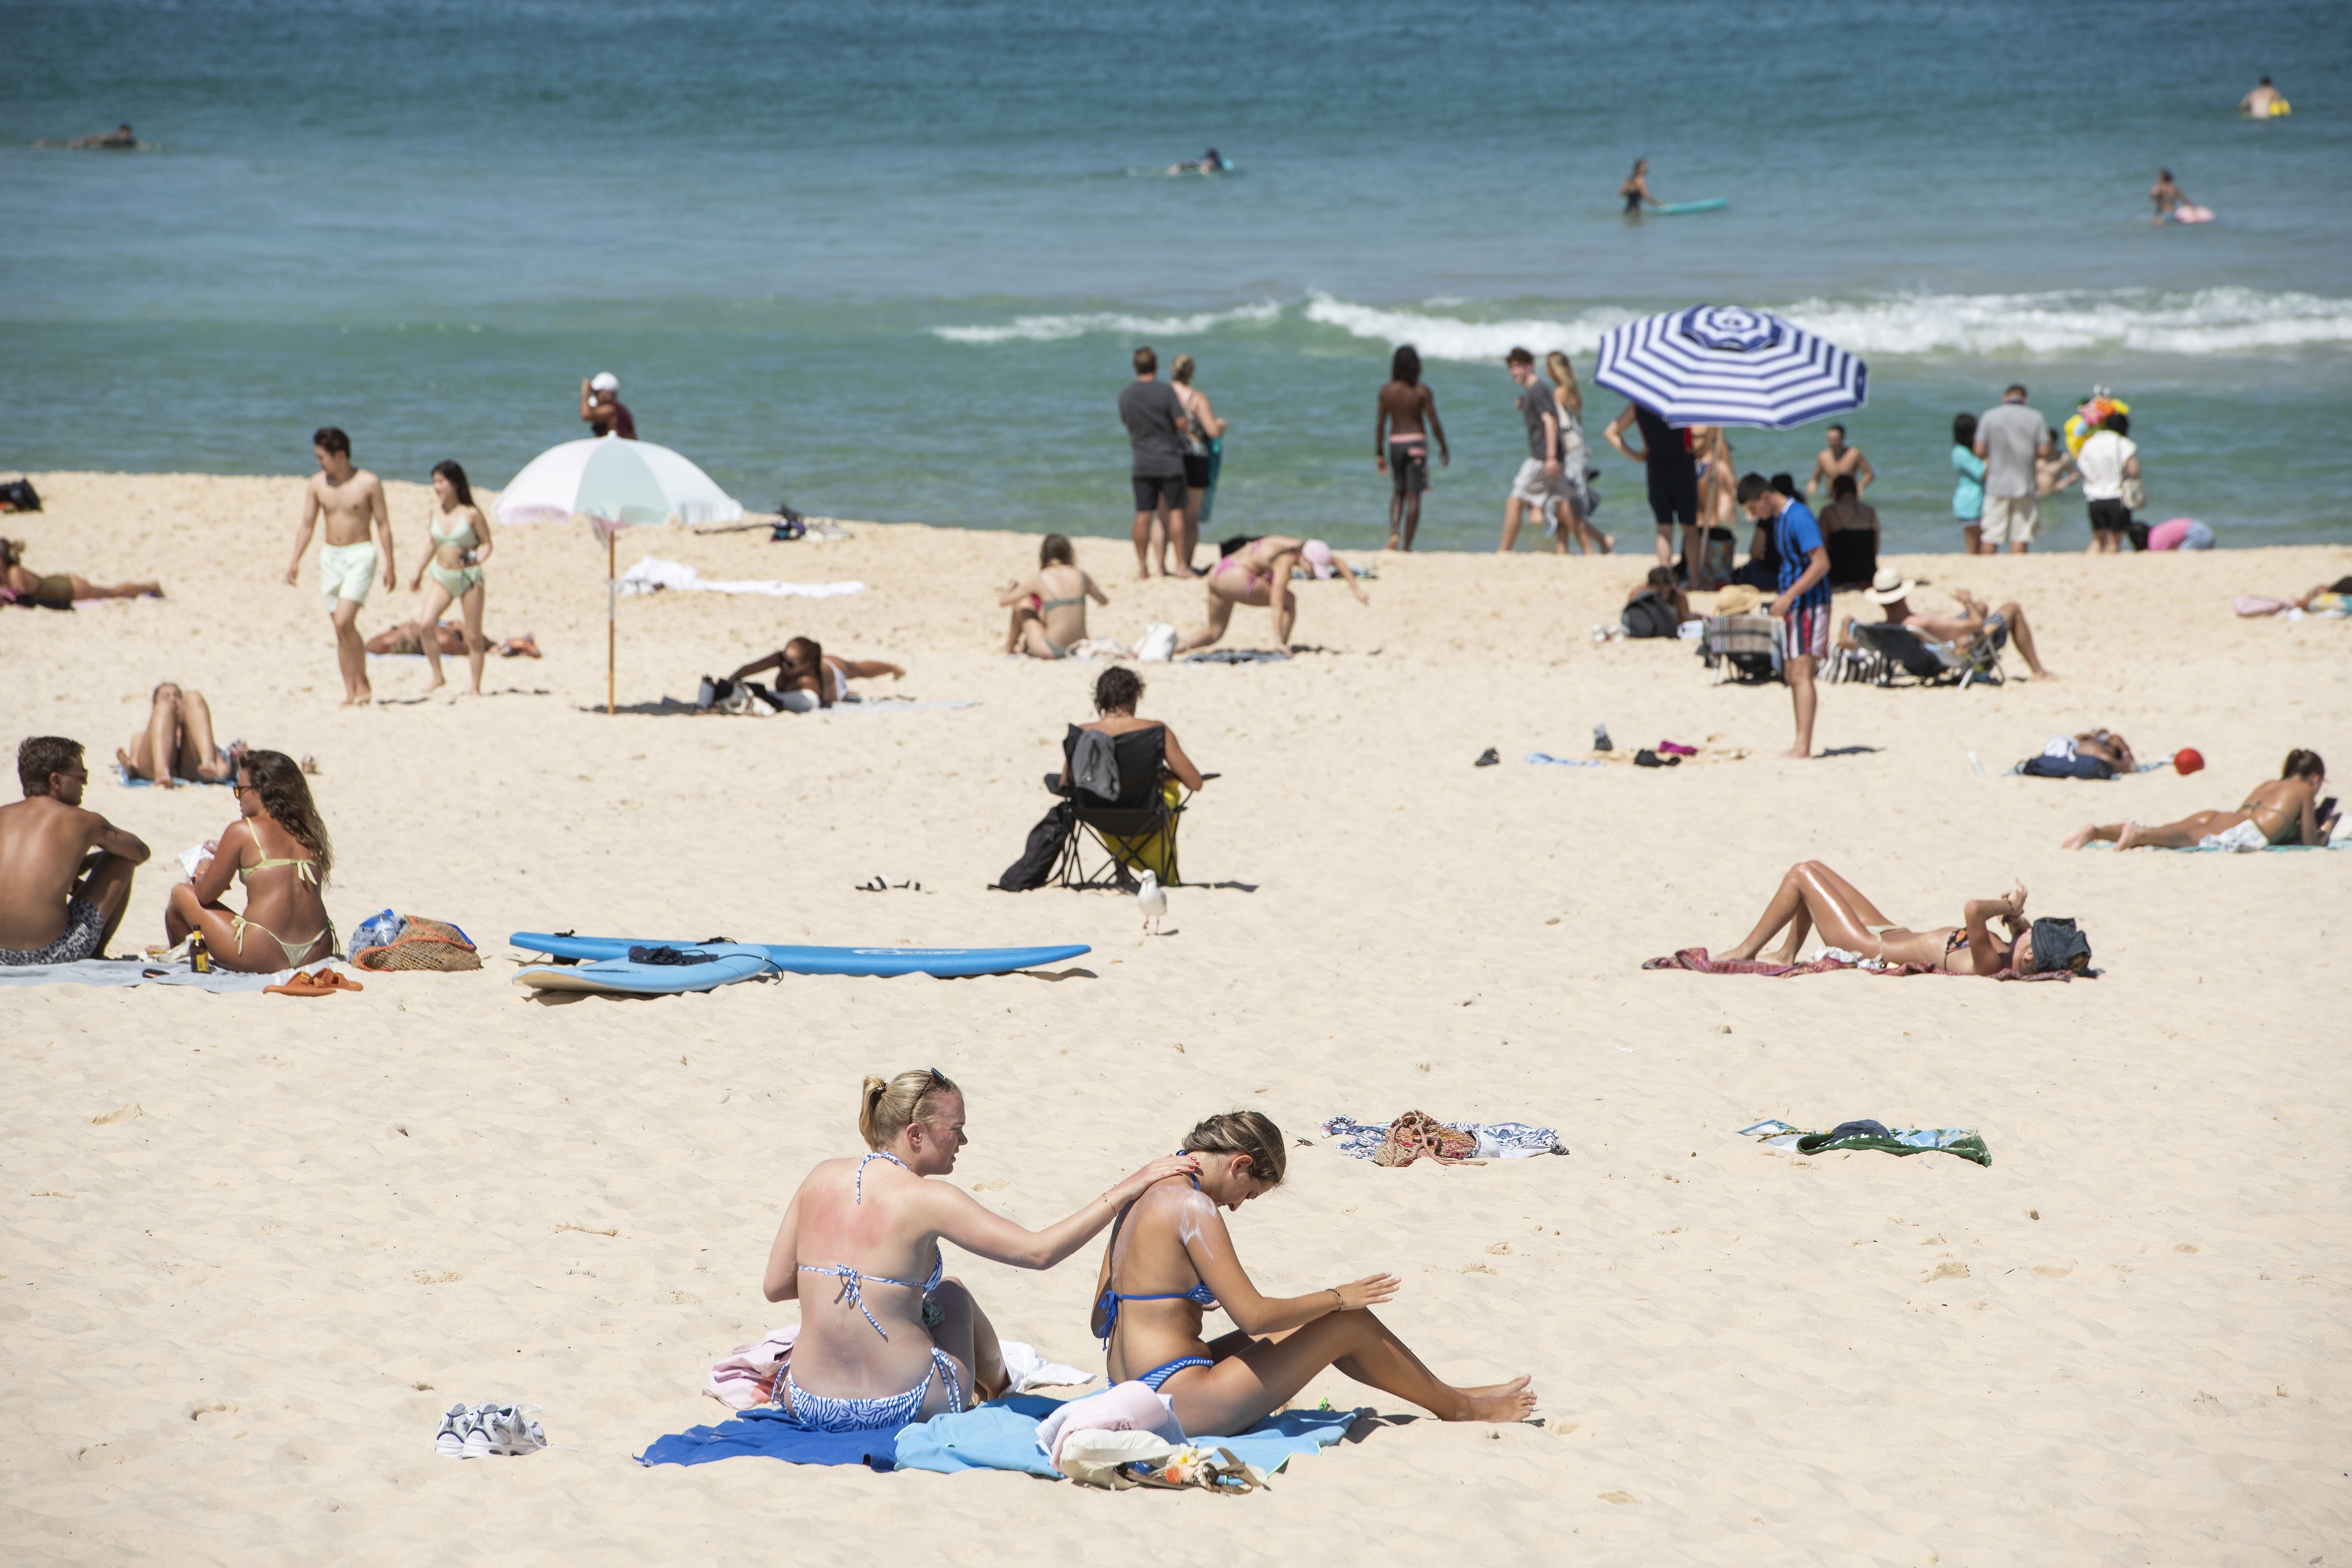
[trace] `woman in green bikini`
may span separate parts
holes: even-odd
[[[1087,598],[1107,606],[1109,601],[1091,577],[1075,565],[1073,546],[1066,537],[1056,533],[1046,535],[1040,547],[1040,569],[1031,576],[1009,584],[1000,597],[1000,605],[1013,610],[1004,652],[1045,659],[1060,659],[1088,637],[1086,605]]]
[[[482,630],[485,587],[484,563],[495,548],[485,512],[475,505],[465,472],[456,461],[443,461],[431,471],[436,505],[428,524],[429,551],[412,575],[410,592],[419,592],[427,574],[433,582],[419,625],[436,626],[443,612],[454,602],[461,607],[467,651],[471,671],[471,695],[480,695],[487,645]],[[445,685],[437,637],[421,643],[432,674],[428,692]]]
[[[320,894],[331,869],[331,844],[299,767],[291,758],[273,751],[247,751],[240,759],[236,791],[241,816],[210,846],[211,858],[198,862],[194,881],[176,884],[170,893],[165,917],[167,940],[174,945],[200,930],[218,967],[244,973],[274,973],[333,956],[340,946]],[[247,906],[240,915],[220,903],[234,879],[246,884]]]

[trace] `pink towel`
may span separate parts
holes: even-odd
[[[1068,1434],[1087,1431],[1150,1431],[1174,1444],[1185,1442],[1185,1434],[1172,1413],[1172,1402],[1138,1380],[1116,1384],[1103,1393],[1065,1403],[1038,1424],[1038,1444],[1058,1466],[1060,1445]]]
[[[787,1364],[800,1327],[796,1324],[772,1331],[756,1345],[743,1345],[713,1365],[702,1392],[736,1410],[772,1403],[774,1385],[782,1369]]]

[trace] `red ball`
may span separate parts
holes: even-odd
[[[2177,773],[2183,775],[2194,773],[2203,769],[2205,761],[2200,752],[2194,749],[2185,748],[2177,752],[2172,759]]]

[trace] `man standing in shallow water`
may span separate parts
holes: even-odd
[[[1450,449],[1434,405],[1433,392],[1421,382],[1421,360],[1413,344],[1401,344],[1392,354],[1392,379],[1380,390],[1376,410],[1375,446],[1376,470],[1392,477],[1388,549],[1411,552],[1419,523],[1423,495],[1428,489],[1428,437],[1433,432],[1439,445],[1441,464],[1450,465]]]
[[[284,581],[293,586],[321,511],[326,518],[326,537],[319,558],[322,597],[335,629],[338,662],[347,688],[343,706],[368,704],[373,699],[365,667],[366,650],[355,626],[358,612],[378,574],[388,593],[394,588],[394,544],[384,492],[377,476],[352,465],[349,437],[331,426],[314,432],[314,452],[320,470],[305,485],[303,510],[293,553]],[[381,530],[381,551],[371,532]]]

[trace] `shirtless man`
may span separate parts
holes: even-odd
[[[1880,570],[1866,595],[1884,608],[1884,623],[1903,626],[1928,640],[1958,647],[1973,641],[1996,621],[2007,626],[2011,639],[2037,679],[2055,679],[2039,661],[2030,627],[2018,603],[2012,600],[1992,612],[1964,586],[1951,590],[1964,610],[1958,616],[1937,616],[1916,613],[1907,605],[1907,595],[1916,584],[1891,568]],[[1851,634],[1856,618],[1848,616],[1838,635],[1838,646],[1846,651],[1859,651],[1862,646]]]
[[[2242,116],[2259,119],[2268,118],[2279,112],[2276,106],[2284,100],[2267,75],[2263,75],[2256,88],[2244,96],[2238,107]]]
[[[2150,827],[2133,822],[2101,826],[2086,825],[2064,841],[2063,847],[2075,850],[2093,841],[2114,841],[2118,850],[2142,847],[2193,848],[2208,837],[2225,833],[2241,824],[2251,822],[2269,845],[2290,844],[2311,847],[2326,843],[2335,826],[2336,813],[2321,816],[2318,793],[2326,782],[2325,763],[2316,752],[2296,748],[2288,753],[2280,778],[2257,784],[2236,811],[2204,811],[2168,824]]]
[[[136,868],[149,858],[149,846],[80,805],[89,777],[80,744],[64,737],[37,736],[21,742],[16,763],[26,799],[0,809],[0,965],[66,963],[100,955],[123,918]]]
[[[1847,446],[1847,430],[1843,425],[1831,425],[1825,431],[1826,447],[1818,454],[1814,469],[1805,485],[1808,495],[1817,495],[1825,488],[1832,487],[1837,477],[1850,476],[1855,479],[1858,496],[1864,494],[1874,479],[1874,472],[1861,449]]]
[[[1421,384],[1421,360],[1413,344],[1401,344],[1392,355],[1391,380],[1381,388],[1377,400],[1375,433],[1375,471],[1392,477],[1388,549],[1411,552],[1418,526],[1423,495],[1428,488],[1427,449],[1429,434],[1433,432],[1439,444],[1441,465],[1450,466],[1450,448],[1434,407],[1433,391]]]
[[[115,132],[76,138],[67,143],[68,148],[78,150],[136,150],[142,146],[128,122],[120,124]]]
[[[384,492],[377,476],[352,465],[348,435],[331,426],[314,432],[314,451],[320,472],[306,482],[302,514],[293,554],[283,581],[292,586],[322,511],[326,521],[326,537],[320,552],[321,595],[335,630],[338,661],[347,689],[343,706],[366,705],[373,700],[365,668],[366,648],[355,626],[358,612],[378,574],[388,593],[394,588],[394,542]],[[382,532],[381,548],[372,540],[372,530]]]
[[[2175,215],[2179,208],[2188,204],[2188,198],[2176,184],[2171,170],[2166,168],[2159,171],[2159,179],[2150,189],[2148,194],[2156,210],[2155,223],[2159,225]]]

